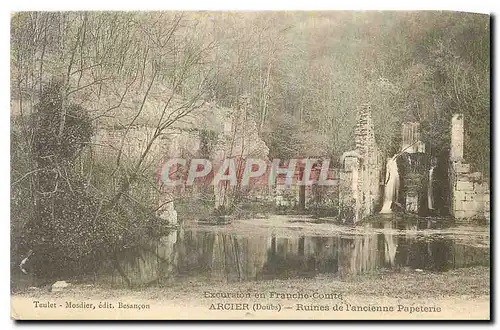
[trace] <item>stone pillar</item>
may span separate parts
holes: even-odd
[[[463,160],[464,154],[464,120],[462,114],[456,114],[452,116],[451,131],[451,138],[450,159],[452,162],[459,161]]]
[[[356,149],[343,154],[341,160],[343,164],[343,168],[340,172],[339,203],[339,208],[345,220],[350,220],[351,218],[356,222],[361,220],[365,217],[374,213],[376,207],[379,202],[380,192],[379,182],[380,178],[380,171],[383,165],[381,155],[375,140],[374,127],[371,115],[371,107],[368,105],[363,105],[358,110],[356,127],[355,128],[355,137]]]
[[[473,172],[470,164],[465,162],[464,155],[464,119],[462,114],[456,114],[452,117],[451,130],[450,163],[449,168],[451,191],[451,198],[450,213],[457,221],[466,223],[472,219],[483,218],[489,219],[489,211],[490,207],[489,202],[489,186],[487,182],[483,180],[482,173],[478,172]]]
[[[358,111],[357,123],[355,133],[356,151],[358,155],[359,164],[357,172],[353,172],[353,181],[357,178],[357,187],[354,197],[356,201],[355,214],[355,220],[360,221],[365,217],[374,213],[375,207],[379,200],[379,189],[380,171],[382,164],[379,150],[375,140],[374,127],[371,115],[371,107],[368,105],[363,105]]]

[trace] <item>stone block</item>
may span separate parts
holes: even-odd
[[[470,180],[476,182],[482,181],[482,173],[480,172],[473,172],[468,175]]]
[[[453,216],[457,219],[470,219],[477,218],[478,216],[478,212],[475,210],[456,210]],[[481,214],[482,216],[482,213]]]
[[[478,195],[474,192],[469,192],[465,191],[467,192],[460,192],[464,194],[463,202],[464,201],[473,201],[477,198],[476,195]]]
[[[464,209],[464,200],[455,200],[454,204],[453,205],[454,210],[457,211],[463,211]]]
[[[464,213],[464,217],[467,218],[476,218],[477,216],[477,211],[475,210],[465,210]]]
[[[470,164],[460,162],[456,162],[455,164],[454,162],[454,169],[456,173],[469,173],[470,171]]]
[[[478,183],[480,182],[475,182],[474,185],[474,191],[478,193],[483,194],[489,191],[489,187],[487,183],[486,182]]]
[[[458,201],[462,201],[467,199],[466,198],[465,196],[467,192],[466,191],[462,191],[456,190],[454,192],[454,200]]]
[[[474,187],[473,183],[469,181],[464,181],[460,180],[456,182],[456,184],[455,189],[461,191],[471,191],[475,188]]]
[[[463,201],[462,204],[463,207],[461,208],[465,211],[477,211],[482,206],[477,201],[473,200],[471,201]]]

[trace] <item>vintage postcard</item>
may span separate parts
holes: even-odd
[[[10,73],[11,227],[10,231],[11,317],[16,320],[93,319],[124,320],[271,320],[427,320],[431,319],[490,320],[490,16],[486,14],[441,11],[46,11],[42,12],[14,12],[11,16]]]

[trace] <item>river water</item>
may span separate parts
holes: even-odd
[[[476,235],[470,235],[467,228],[464,233],[449,227],[444,223],[430,219],[425,219],[409,224],[403,221],[382,219],[361,226],[354,231],[342,231],[321,235],[301,235],[300,230],[292,233],[267,232],[233,233],[225,227],[193,226],[173,232],[166,236],[146,244],[140,249],[124,251],[120,257],[121,271],[109,270],[100,275],[98,281],[120,286],[127,285],[126,281],[138,285],[162,283],[187,278],[195,278],[202,281],[254,281],[274,279],[309,278],[321,274],[332,274],[338,276],[362,276],[371,272],[408,270],[442,272],[457,268],[482,265],[487,267],[490,261],[489,238],[487,228],[475,228]]]

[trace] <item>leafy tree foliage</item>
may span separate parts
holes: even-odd
[[[66,111],[63,110],[64,104],[61,95],[61,83],[53,82],[45,89],[38,104],[33,128],[35,144],[34,155],[37,166],[35,215],[24,225],[23,244],[35,252],[32,258],[34,271],[39,277],[51,278],[57,275],[67,275],[95,270],[101,260],[113,258],[115,252],[126,246],[138,243],[146,232],[150,232],[151,226],[164,226],[143,207],[134,211],[124,202],[111,207],[107,204],[110,196],[104,196],[90,186],[86,179],[79,170],[77,158],[89,144],[93,133],[91,120],[86,110],[77,105],[69,104]],[[130,219],[140,219],[144,221],[136,221],[135,226],[130,225]]]
[[[449,147],[449,131],[451,116],[455,113],[464,113],[466,125],[466,158],[479,170],[489,174],[489,133],[490,113],[489,94],[490,51],[489,19],[488,15],[448,12],[347,12],[305,13],[263,13],[211,16],[214,36],[219,46],[215,60],[218,64],[219,74],[214,94],[221,104],[231,105],[242,90],[251,93],[253,109],[268,143],[274,145],[278,141],[286,147],[306,144],[312,133],[319,135],[327,145],[326,153],[338,158],[345,151],[354,148],[353,130],[358,106],[366,102],[372,106],[377,142],[389,156],[396,151],[402,123],[406,121],[421,121],[423,136],[435,156]],[[279,151],[284,157],[287,150]]]

